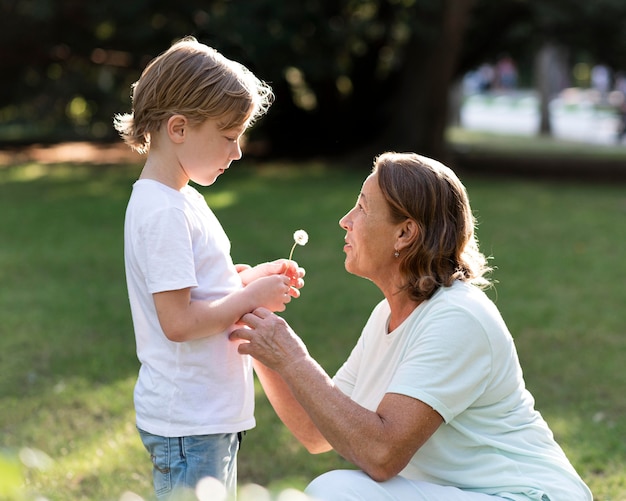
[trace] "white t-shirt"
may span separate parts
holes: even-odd
[[[138,427],[152,434],[171,437],[239,432],[254,427],[254,392],[251,359],[238,353],[236,344],[228,339],[228,331],[198,340],[177,343],[167,339],[162,330],[155,309],[153,293],[192,287],[191,300],[216,300],[243,286],[230,256],[230,243],[222,227],[200,193],[189,185],[178,191],[152,180],[139,180],[134,185],[126,212],[125,231],[125,255],[126,275],[137,348],[137,355],[141,365],[134,395]]]
[[[403,394],[417,399],[429,405],[443,417],[444,423],[418,451],[400,474],[404,477],[496,495],[512,500],[575,501],[592,499],[592,495],[569,462],[541,415],[534,408],[534,399],[526,389],[513,340],[496,307],[481,290],[469,284],[458,281],[450,287],[440,288],[432,298],[418,306],[398,328],[388,334],[389,306],[385,299],[376,306],[350,356],[333,379],[338,387],[360,405],[374,411],[386,393]]]

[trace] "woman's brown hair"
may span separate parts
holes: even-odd
[[[484,255],[480,252],[475,234],[476,221],[471,209],[465,187],[451,169],[436,161],[413,153],[386,152],[377,157],[374,163],[373,173],[377,173],[378,183],[387,202],[394,222],[400,222],[408,218],[417,222],[418,232],[417,237],[408,248],[404,248],[400,256],[400,270],[407,282],[401,286],[416,300],[429,299],[441,286],[450,286],[456,280],[468,281],[485,288],[491,282],[484,276],[491,270]]]

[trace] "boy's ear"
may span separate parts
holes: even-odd
[[[175,143],[178,144],[183,143],[185,139],[188,126],[188,122],[187,118],[183,115],[178,114],[176,115],[172,115],[167,121],[166,125],[168,137]]]

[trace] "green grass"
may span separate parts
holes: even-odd
[[[611,161],[626,161],[626,146],[617,144],[613,145],[593,144],[562,139],[556,139],[549,136],[522,136],[470,130],[457,127],[450,127],[447,132],[447,139],[456,151],[462,154],[470,156],[490,156],[495,155],[527,158],[532,159],[570,158],[590,160]]]
[[[95,500],[119,500],[126,491],[150,499],[150,467],[134,428],[132,391],[138,367],[124,281],[122,229],[125,206],[138,166],[109,167],[29,164],[0,168],[0,445],[0,499]],[[464,179],[480,223],[478,233],[484,251],[494,256],[496,287],[490,291],[514,335],[529,388],[563,448],[599,500],[626,501],[626,373],[624,369],[626,277],[626,197],[623,186],[473,178]],[[343,232],[336,222],[351,207],[370,165],[360,171],[330,164],[310,162],[303,166],[237,164],[212,187],[202,190],[230,236],[234,261],[255,263],[289,255],[294,230],[305,229],[310,236],[307,246],[296,248],[294,258],[308,270],[302,297],[291,303],[285,315],[315,356],[331,375],[346,358],[380,292],[371,283],[347,274],[343,268]],[[239,456],[240,484],[257,483],[277,490],[286,486],[303,487],[314,475],[347,464],[333,453],[312,457],[286,432],[257,388],[257,428],[248,433]]]

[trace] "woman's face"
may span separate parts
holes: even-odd
[[[365,180],[355,206],[339,222],[340,226],[346,231],[344,250],[346,255],[345,267],[348,272],[369,279],[378,284],[390,275],[390,268],[394,263],[394,246],[398,230],[398,225],[392,223],[388,205],[379,187],[376,174],[372,174]]]

